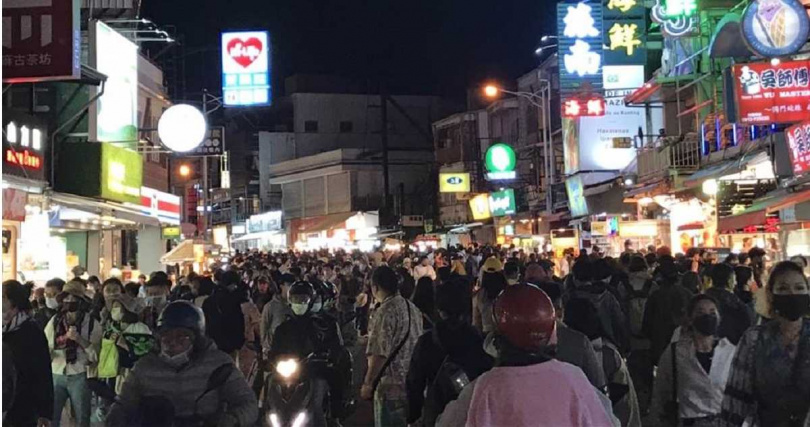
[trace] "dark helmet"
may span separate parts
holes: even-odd
[[[160,315],[157,324],[158,331],[175,328],[183,328],[192,330],[197,337],[203,336],[205,332],[205,319],[201,310],[193,304],[187,301],[181,300],[169,303]]]
[[[289,291],[288,295],[291,297],[295,295],[305,295],[309,296],[310,300],[315,298],[316,292],[315,287],[309,282],[307,281],[298,281],[293,283]]]
[[[496,300],[493,310],[493,315],[498,333],[512,345],[518,348],[529,351],[536,351],[541,350],[553,341],[556,327],[554,306],[548,296],[540,289],[532,285],[524,284],[517,284],[506,288]]]
[[[293,311],[297,315],[303,315],[308,313],[312,308],[316,295],[316,291],[312,284],[306,281],[296,281],[290,288],[288,295],[288,300]],[[302,304],[306,305],[306,311],[300,308]]]

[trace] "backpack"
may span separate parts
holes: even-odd
[[[625,285],[627,296],[627,314],[630,327],[630,331],[633,336],[642,336],[642,327],[647,301],[650,295],[653,281],[648,279],[640,290],[635,290],[628,281]]]
[[[431,333],[434,343],[445,355],[445,356],[432,382],[429,386],[426,395],[423,408],[423,414],[422,418],[424,426],[433,426],[439,416],[444,410],[448,403],[458,398],[462,389],[470,382],[469,378],[463,368],[452,360],[445,350],[440,341],[438,336],[438,332],[435,327]]]
[[[206,330],[207,334],[216,344],[218,348],[224,352],[229,353],[242,348],[245,342],[245,318],[241,308],[241,302],[238,300],[236,292],[229,292],[225,290],[218,290],[218,293],[206,299],[203,305],[206,321]]]

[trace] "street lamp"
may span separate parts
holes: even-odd
[[[180,176],[184,177],[188,177],[189,176],[191,172],[191,168],[186,164],[184,164],[179,167],[179,171]]]
[[[499,88],[493,85],[488,85],[484,87],[484,92],[487,97],[493,98],[497,96],[499,92]]]

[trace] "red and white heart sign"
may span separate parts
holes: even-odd
[[[264,48],[262,41],[255,37],[251,37],[244,40],[240,38],[235,38],[229,41],[226,48],[227,54],[237,63],[243,67],[246,68],[252,64],[259,56],[262,52]]]

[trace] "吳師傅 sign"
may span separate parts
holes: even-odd
[[[2,79],[4,83],[17,83],[56,80],[78,79],[80,75],[81,42],[80,27],[80,0],[15,0],[3,2],[3,38],[3,56]]]
[[[810,116],[810,61],[784,61],[774,65],[770,62],[763,62],[733,65],[731,69],[734,93],[737,103],[737,121],[744,124],[759,125],[778,123],[789,123],[801,121]]]

